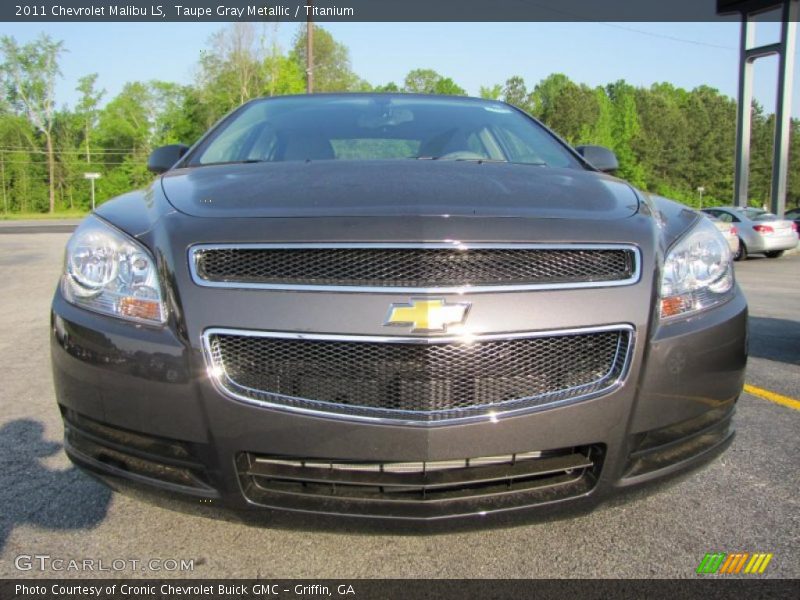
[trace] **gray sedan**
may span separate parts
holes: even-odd
[[[734,223],[738,229],[740,241],[739,252],[734,256],[735,260],[745,260],[750,253],[763,253],[769,258],[779,258],[785,251],[796,247],[798,243],[798,234],[796,226],[792,221],[779,219],[776,215],[758,208],[724,207],[703,208],[703,212],[711,215],[722,221]]]
[[[178,144],[155,149],[147,166],[159,176],[147,188],[103,203],[71,236],[52,307],[51,353],[56,394],[65,428],[65,451],[74,462],[119,490],[163,492],[169,505],[183,497],[189,510],[211,504],[238,510],[293,513],[299,526],[310,527],[310,514],[435,525],[449,518],[501,523],[527,510],[588,507],[624,489],[690,469],[717,456],[732,442],[735,404],[743,388],[747,347],[747,303],[735,280],[729,247],[715,225],[681,204],[646,194],[605,172],[619,168],[614,152],[594,145],[572,149],[537,121],[505,102],[407,94],[316,94],[252,100],[226,117],[191,149]]]

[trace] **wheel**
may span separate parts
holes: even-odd
[[[784,252],[785,251],[781,250],[779,251],[775,251],[765,252],[766,257],[768,258],[772,258],[772,259],[781,257],[784,253]]]
[[[739,243],[739,248],[737,252],[734,256],[734,261],[742,261],[746,260],[748,255],[746,247],[743,241],[740,238]]]

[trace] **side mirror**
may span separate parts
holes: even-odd
[[[157,174],[164,173],[177,163],[180,158],[185,155],[189,147],[183,144],[174,144],[160,147],[153,150],[148,159],[147,166],[148,170]]]
[[[615,171],[620,167],[616,156],[613,151],[605,147],[596,145],[582,145],[575,148],[576,151],[594,167],[600,171],[607,172],[611,172]]]

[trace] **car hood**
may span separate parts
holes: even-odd
[[[259,163],[216,165],[172,170],[162,177],[163,191],[170,202],[179,212],[198,217],[314,217],[337,216],[369,217],[374,216],[475,216],[609,220],[629,217],[638,211],[638,199],[632,188],[622,181],[597,172],[500,163],[410,160],[406,161],[336,161]]]

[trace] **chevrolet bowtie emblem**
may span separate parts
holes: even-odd
[[[413,299],[408,303],[392,304],[384,325],[389,326],[411,326],[411,332],[446,332],[448,325],[456,325],[464,323],[471,304],[467,302],[449,304],[443,299]]]

